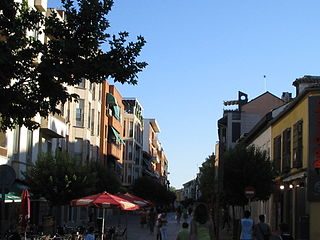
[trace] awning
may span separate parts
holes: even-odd
[[[106,100],[107,104],[112,105],[118,105],[117,102],[116,98],[110,93],[107,93],[107,99]]]
[[[125,144],[125,143],[120,136],[116,129],[114,129],[111,125],[111,128],[116,138],[116,141],[121,143],[124,144]]]
[[[284,182],[288,182],[298,179],[303,178],[307,175],[306,174],[305,172],[300,172],[295,174],[294,174],[287,177],[282,180]]]
[[[120,120],[120,107],[118,105],[114,105],[113,108],[114,112],[114,116],[116,119]]]
[[[7,194],[5,194],[5,203],[8,203],[21,202],[21,198],[20,196],[16,196],[14,193],[10,192]],[[2,194],[0,194],[0,199],[2,199]]]

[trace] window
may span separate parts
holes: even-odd
[[[83,123],[84,111],[84,101],[83,99],[79,99],[77,103],[76,104],[76,126],[81,127],[83,127]]]
[[[7,148],[7,137],[5,132],[0,131],[0,147],[3,148]]]
[[[241,126],[239,122],[233,122],[232,125],[232,142],[236,142],[240,137],[240,129],[241,131],[240,126]]]
[[[131,141],[128,145],[128,159],[126,160],[132,160],[133,155],[132,157],[133,154],[133,152],[132,154],[133,150],[132,147],[133,149],[132,143]]]
[[[95,83],[93,83],[92,90],[92,100],[95,100],[95,92],[96,90]]]
[[[102,84],[101,83],[97,86],[99,86],[98,89],[98,100],[101,101],[101,92],[102,92],[101,88]]]
[[[304,121],[300,120],[293,126],[293,167],[296,168],[301,168],[302,166],[302,157],[303,149],[302,142],[303,126],[303,122]]]
[[[290,170],[291,166],[291,132],[291,128],[289,128],[283,131],[282,153],[282,172],[287,172]]]
[[[95,132],[94,125],[94,120],[95,112],[93,108],[91,111],[91,117],[92,115],[91,120],[91,135],[93,136]]]
[[[83,139],[81,138],[75,138],[74,146],[74,150],[75,156],[80,157],[78,158],[82,159],[83,145]]]
[[[27,132],[27,150],[26,161],[27,163],[31,163],[32,161],[32,157],[33,141],[33,131],[29,130]]]
[[[85,80],[86,79],[82,78],[80,83],[75,85],[75,87],[81,88],[85,88]]]
[[[91,116],[91,104],[89,101],[88,108],[88,121],[87,126],[90,130],[91,118],[90,120]]]
[[[126,122],[124,119],[123,132],[123,137],[126,137]]]
[[[18,160],[19,156],[20,146],[20,127],[16,127],[14,130],[13,145],[13,158],[14,160]]]
[[[275,138],[274,139],[273,146],[274,144],[274,155],[273,153],[274,158],[273,161],[275,170],[279,173],[280,173],[281,167],[281,135],[280,135]]]
[[[129,137],[133,137],[133,123],[131,120],[129,123]]]
[[[232,120],[240,120],[241,118],[241,113],[239,112],[232,112]]]
[[[98,114],[97,127],[97,136],[101,135],[100,134],[100,113],[98,110]]]

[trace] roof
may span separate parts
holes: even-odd
[[[315,76],[305,75],[305,76],[301,78],[297,78],[293,83],[292,85],[296,87],[300,84],[303,83],[316,83],[320,84],[320,76]]]

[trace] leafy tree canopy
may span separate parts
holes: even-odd
[[[266,152],[252,146],[247,147],[242,145],[239,145],[234,148],[227,151],[224,156],[224,177],[223,181],[225,200],[232,205],[245,205],[248,201],[244,195],[244,191],[246,187],[250,186],[255,188],[255,200],[267,200],[272,192],[273,188],[274,173],[272,165]]]
[[[216,155],[212,154],[206,158],[205,162],[203,162],[201,167],[199,169],[199,177],[198,179],[199,189],[201,193],[201,198],[205,201],[209,202],[214,199],[213,198],[215,193],[215,176],[216,178],[214,162],[215,164],[215,156]]]
[[[155,179],[145,176],[138,179],[135,182],[131,187],[131,189],[132,193],[140,197],[158,204],[168,204],[173,203],[176,197],[175,193],[169,190],[164,186],[155,180]]]
[[[106,191],[113,194],[119,192],[121,187],[121,183],[119,178],[114,171],[107,167],[97,162],[92,162],[90,166],[92,172],[95,172],[97,175],[97,181],[95,187],[96,192],[102,192]]]
[[[61,113],[57,106],[78,97],[67,92],[66,85],[72,86],[80,83],[83,79],[87,79],[94,83],[100,83],[111,77],[115,82],[137,84],[137,75],[148,64],[136,61],[145,42],[144,37],[138,36],[136,42],[127,42],[128,32],[122,32],[117,36],[111,36],[106,32],[109,27],[107,16],[111,9],[113,0],[62,0],[66,18],[64,21],[59,20],[55,11],[48,17],[28,7],[26,1],[20,4],[10,0],[0,0],[0,94],[1,98],[0,107],[0,130],[24,125],[31,129],[37,128],[39,124],[33,121],[33,117],[38,113],[45,118],[50,113]],[[47,35],[51,40],[43,43],[35,37],[43,34]],[[102,44],[107,50],[102,50]]]
[[[71,156],[67,153],[58,151],[53,155],[49,153],[40,155],[40,156],[33,166],[28,167],[27,171],[23,173],[25,177],[25,181],[33,195],[44,197],[54,206],[69,204],[71,200],[88,195],[106,191],[113,193],[117,193],[121,185],[118,178],[114,172],[98,163],[92,163],[88,165],[83,165],[79,159]]]
[[[69,153],[57,151],[55,155],[48,153],[41,154],[33,166],[27,168],[27,171],[23,173],[25,177],[25,181],[33,194],[39,197],[45,197],[51,204],[53,206],[68,204],[71,200],[94,192],[97,177],[97,173],[91,171],[86,165],[82,165],[78,158],[73,157],[68,154]]]

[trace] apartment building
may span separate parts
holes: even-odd
[[[100,145],[100,138],[101,110],[102,106],[101,102],[102,96],[102,84],[92,83],[84,78],[80,84],[73,86],[67,86],[68,92],[76,94],[80,97],[76,100],[78,101],[67,102],[64,107],[64,113],[68,128],[68,133],[66,137],[66,150],[73,155],[79,158],[83,163],[88,163],[91,161],[96,161],[99,159]]]
[[[123,125],[124,106],[122,102],[122,97],[114,85],[109,85],[107,81],[105,81],[102,86],[102,91],[101,128],[100,147],[101,145],[100,154],[100,158],[103,164],[117,172],[121,177],[123,172],[123,150],[124,146],[123,135],[123,131],[124,123]]]
[[[169,184],[168,179],[168,161],[165,154],[158,137],[158,133],[160,133],[160,128],[156,120],[157,119],[144,119],[143,145],[143,152],[145,157],[144,160],[150,168],[145,170],[146,175],[157,178],[160,183],[166,186],[170,185]]]
[[[143,136],[143,116],[142,114],[143,110],[142,106],[136,98],[123,98],[124,112],[124,117],[123,138],[125,142],[125,145],[123,153],[123,185],[128,186],[132,184],[138,178],[142,176],[142,158]]]

